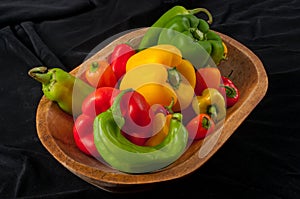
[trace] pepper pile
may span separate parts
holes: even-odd
[[[239,91],[233,82],[228,77],[222,76],[219,68],[210,66],[208,61],[210,57],[219,63],[227,53],[227,48],[219,36],[209,29],[208,23],[193,15],[201,11],[209,13],[206,9],[187,10],[181,6],[176,6],[164,14],[148,31],[143,38],[137,51],[127,43],[118,44],[108,58],[104,60],[93,60],[85,63],[84,77],[76,77],[58,68],[48,69],[44,67],[37,67],[30,70],[29,75],[43,84],[43,92],[47,98],[57,103],[62,110],[74,117],[73,135],[77,147],[86,154],[96,158],[100,158],[114,168],[124,172],[133,173],[139,173],[152,172],[164,168],[179,158],[193,141],[202,139],[214,132],[216,126],[226,118],[226,109],[237,103],[239,96]],[[179,31],[189,36],[184,38],[175,34]],[[207,53],[209,58],[203,57],[203,48]],[[165,27],[165,29],[156,29],[156,27]],[[208,13],[209,21],[212,21],[211,17]],[[196,47],[190,48],[189,44]]]

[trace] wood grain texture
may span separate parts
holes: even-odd
[[[36,117],[36,123],[37,131],[40,141],[53,157],[64,166],[73,173],[89,183],[109,192],[118,192],[118,193],[142,191],[146,189],[181,178],[192,173],[200,167],[213,155],[217,152],[219,148],[223,145],[250,113],[265,95],[268,87],[268,79],[262,63],[258,57],[246,47],[237,41],[223,34],[217,32],[228,47],[228,60],[222,62],[219,67],[221,73],[227,75],[231,70],[235,70],[231,77],[240,91],[240,98],[237,104],[228,109],[225,122],[219,127],[217,131],[201,141],[194,142],[182,156],[181,158],[166,168],[156,172],[145,174],[128,174],[120,172],[104,164],[99,161],[80,152],[75,145],[72,132],[73,118],[60,110],[56,104],[50,101],[43,96],[38,106]],[[120,43],[129,42],[134,46],[136,46],[147,29],[144,28],[135,30],[119,37],[107,45],[71,72],[74,75],[80,76],[84,70],[86,63],[95,59],[102,59],[107,57],[112,51],[115,46]]]

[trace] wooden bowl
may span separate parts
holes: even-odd
[[[228,109],[224,125],[220,129],[203,140],[194,142],[184,154],[175,162],[163,170],[151,173],[143,174],[126,174],[109,167],[97,160],[82,153],[76,146],[72,134],[73,118],[60,110],[56,103],[51,102],[43,96],[41,99],[37,109],[36,122],[37,132],[40,140],[44,146],[53,156],[58,161],[69,170],[73,173],[89,183],[109,192],[116,192],[120,193],[141,191],[152,188],[156,185],[165,184],[173,180],[178,179],[192,173],[204,164],[208,159],[214,155],[245,119],[265,95],[268,85],[268,79],[262,63],[257,56],[246,47],[237,41],[223,34],[217,32],[228,47],[228,60],[222,62],[219,68],[222,74],[228,75],[232,69],[234,72],[231,77],[240,91],[240,98],[237,104]],[[111,53],[114,47],[120,43],[129,42],[133,45],[137,46],[141,38],[144,34],[147,28],[143,28],[128,33],[121,36],[114,40],[99,51],[88,60],[106,57]],[[70,72],[77,75],[84,63]]]

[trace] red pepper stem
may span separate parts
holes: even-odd
[[[203,8],[196,8],[194,9],[188,10],[189,13],[194,15],[195,14],[202,12],[203,12],[207,15],[208,19],[207,21],[210,25],[211,24],[213,23],[213,19],[211,14],[207,9]]]
[[[31,69],[28,71],[28,75],[35,79],[36,80],[42,83],[43,84],[48,84],[50,82],[52,75],[48,73],[47,72],[47,67],[43,66],[39,66],[41,67],[36,67]]]

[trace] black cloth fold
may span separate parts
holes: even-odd
[[[92,9],[96,5],[92,1],[86,0],[77,0],[71,2],[67,0],[56,1],[58,0],[37,1],[33,0],[18,0],[14,1],[4,0],[1,2],[0,11],[1,15],[0,20],[0,27],[8,26],[12,25],[17,24],[24,21],[33,21],[37,22],[45,20],[57,19],[62,17],[66,17],[76,15],[79,13]]]
[[[300,0],[252,0],[248,1],[230,0],[226,1],[168,0],[131,0],[127,1],[115,0],[77,0],[73,1],[63,0],[40,1],[26,0],[9,1],[5,0],[0,2],[0,91],[1,95],[0,102],[0,198],[153,198],[163,195],[190,198],[221,198],[296,199],[300,198],[300,127],[299,123],[300,101],[300,25]],[[261,60],[268,75],[269,85],[266,95],[218,152],[201,167],[189,176],[147,192],[123,195],[108,193],[86,182],[69,171],[51,156],[41,143],[37,135],[35,124],[37,106],[43,94],[39,83],[29,77],[27,73],[30,68],[37,66],[59,67],[69,72],[82,63],[94,48],[114,35],[133,29],[151,26],[162,14],[175,5],[182,5],[189,9],[200,7],[206,8],[212,13],[214,21],[211,28],[237,40],[254,52]]]

